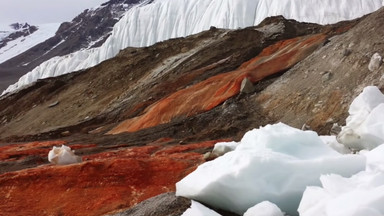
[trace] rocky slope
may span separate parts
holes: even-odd
[[[139,3],[143,0],[113,0],[107,2],[96,8],[86,10],[73,19],[71,22],[65,22],[61,24],[55,35],[12,58],[0,63],[0,78],[8,80],[5,82],[0,82],[0,91],[4,90],[11,84],[15,83],[21,76],[30,71],[43,62],[55,56],[62,56],[83,49],[98,47],[109,37],[113,27],[125,12],[134,5]],[[1,49],[2,44],[0,44]]]
[[[381,24],[384,20],[384,9],[373,14],[358,20],[325,26],[297,22],[280,17],[268,18],[258,26],[237,30],[224,30],[214,28],[196,35],[165,41],[146,48],[126,48],[115,57],[85,71],[42,80],[12,95],[0,98],[0,161],[0,192],[0,209],[5,209],[6,214],[19,215],[99,215],[108,214],[127,215],[151,209],[150,203],[161,203],[165,206],[171,206],[175,199],[160,196],[132,209],[126,210],[139,202],[162,193],[174,191],[174,184],[204,161],[203,154],[210,151],[215,142],[226,140],[239,140],[247,130],[263,125],[280,121],[300,128],[304,124],[322,134],[328,134],[333,123],[343,123],[348,105],[365,85],[383,85],[383,66],[370,71],[367,66],[373,53],[384,54],[384,46],[381,42],[384,34]],[[46,155],[53,145],[69,144],[85,162],[64,166],[47,165]],[[185,207],[184,200],[174,208],[177,213]],[[20,208],[27,203],[30,208]],[[124,209],[125,213],[116,213]]]
[[[74,71],[82,70],[96,65],[117,55],[120,50],[129,47],[140,47],[152,45],[157,42],[177,37],[183,37],[207,30],[212,26],[229,29],[234,29],[257,25],[267,17],[281,15],[287,18],[305,22],[311,22],[323,24],[334,23],[338,21],[353,19],[374,11],[383,6],[383,0],[340,0],[336,3],[332,0],[319,1],[315,0],[257,0],[215,0],[211,1],[199,0],[181,0],[176,2],[172,0],[161,0],[148,4],[143,4],[128,11],[124,16],[114,27],[111,35],[100,48],[82,50],[64,56],[51,58],[23,76],[17,82],[6,89],[3,94],[15,91],[39,79],[57,76]]]

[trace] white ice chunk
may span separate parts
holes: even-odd
[[[380,145],[380,146],[373,150],[363,154],[367,157],[366,170],[372,172],[378,171],[379,172],[383,172],[384,174],[384,145]]]
[[[220,156],[224,155],[224,154],[229,152],[235,150],[238,145],[238,143],[236,142],[218,142],[220,143],[216,143],[212,151],[212,154],[216,156]]]
[[[268,125],[259,129],[255,129],[246,133],[236,149],[212,161],[204,163],[193,172],[176,184],[176,194],[206,203],[215,207],[237,213],[242,214],[249,208],[260,202],[267,200],[276,204],[283,211],[291,215],[296,215],[298,206],[306,186],[313,185],[320,185],[319,177],[323,174],[334,173],[349,177],[365,168],[365,157],[361,155],[342,155],[325,145],[316,133],[311,131],[302,131],[280,123],[275,125]]]
[[[78,163],[82,161],[81,157],[75,155],[73,149],[72,151],[70,147],[63,145],[60,147],[58,147],[54,146],[52,150],[50,150],[48,155],[48,159],[51,163],[59,165],[64,165],[69,164]]]
[[[338,152],[342,154],[347,154],[351,153],[351,150],[344,145],[338,142],[336,138],[336,136],[320,136],[320,139],[327,145]]]
[[[337,138],[338,141],[348,147],[354,150],[360,150],[364,149],[371,150],[384,142],[384,96],[378,88],[374,86],[367,86],[363,91],[352,103],[349,109],[349,116],[346,121],[346,126],[343,127]]]
[[[206,207],[198,202],[192,200],[191,203],[191,207],[184,212],[181,216],[221,216],[221,215],[210,209]]]
[[[384,145],[382,145],[369,152],[365,152],[363,153],[367,158],[366,170],[347,178],[334,174],[321,176],[322,187],[308,187],[305,191],[298,210],[301,216],[380,216],[384,215]]]
[[[250,208],[245,212],[243,216],[284,216],[284,213],[280,210],[278,206],[275,205],[275,204],[268,201],[264,201]]]

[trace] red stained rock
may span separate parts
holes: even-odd
[[[180,90],[157,102],[146,109],[143,115],[125,121],[107,133],[112,134],[116,134],[124,132],[133,132],[161,124],[170,122],[174,118],[178,116],[191,116],[211,109],[222,103],[229,98],[239,93],[242,80],[247,77],[254,83],[263,79],[269,76],[286,70],[307,56],[325,40],[326,36],[322,34],[291,39],[279,42],[266,48],[256,57],[245,63],[236,70],[215,76],[187,88]]]
[[[22,144],[16,144],[0,147],[0,161],[14,161],[24,159],[25,157],[33,155],[34,156],[39,156],[43,158],[47,157],[48,153],[52,148],[54,146],[60,146],[67,143],[64,141],[47,141],[43,142],[33,142]],[[69,145],[70,148],[74,150],[83,148],[87,148],[97,146],[94,144],[91,144],[87,145]]]
[[[139,202],[162,193],[175,190],[175,183],[192,171],[203,162],[203,155],[193,151],[205,151],[213,146],[217,141],[209,141],[202,143],[170,147],[152,146],[136,147],[119,151],[107,152],[84,157],[88,161],[77,164],[62,166],[47,165],[34,168],[0,175],[0,215],[69,215],[73,216],[80,215],[102,215],[108,212],[132,206]]]

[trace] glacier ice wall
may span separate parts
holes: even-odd
[[[384,5],[384,0],[264,0],[156,0],[150,4],[142,4],[130,9],[114,27],[111,35],[108,39],[100,48],[83,50],[61,57],[55,57],[43,63],[19,79],[17,83],[8,87],[3,93],[11,92],[38,79],[56,76],[90,67],[114,56],[122,49],[129,47],[144,47],[171,38],[187,36],[208,29],[212,26],[233,29],[256,25],[268,16],[282,15],[287,18],[307,22],[326,24],[356,18],[376,10]]]

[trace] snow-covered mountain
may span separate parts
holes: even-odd
[[[39,26],[39,31],[27,37],[23,37],[8,43],[8,46],[0,49],[0,92],[11,84],[16,82],[21,76],[30,71],[45,61],[53,57],[66,55],[77,51],[83,49],[93,48],[101,46],[110,35],[114,25],[131,6],[143,1],[141,0],[113,0],[104,3],[98,7],[86,10],[73,19],[71,22],[63,22],[59,28],[59,24],[51,25],[43,25]],[[0,32],[0,37],[4,37],[8,31]]]
[[[17,83],[8,87],[3,93],[11,92],[38,79],[56,76],[90,67],[114,56],[122,49],[131,46],[136,47],[147,46],[166,39],[185,36],[208,29],[212,26],[234,29],[258,24],[266,17],[277,15],[282,15],[287,18],[301,21],[318,23],[322,24],[333,23],[343,20],[353,19],[374,11],[383,6],[383,0],[325,0],[321,1],[313,0],[216,0],[209,1],[203,0],[181,0],[177,1],[169,0],[158,0],[149,5],[147,1],[130,9],[114,27],[112,34],[100,48],[86,49],[60,57],[55,57],[43,63],[27,74],[19,79]]]
[[[0,63],[12,58],[26,51],[32,47],[40,43],[53,36],[60,25],[55,23],[51,24],[47,24],[36,26],[32,26],[27,23],[15,23],[10,25],[0,25]]]

